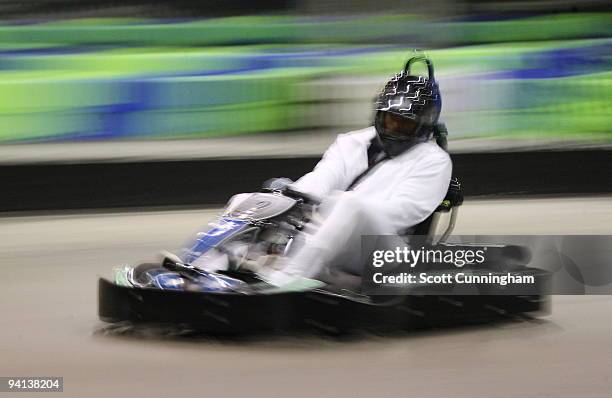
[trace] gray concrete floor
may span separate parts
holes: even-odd
[[[64,376],[64,396],[79,397],[141,396],[146,397],[190,396],[221,397],[445,397],[609,397],[612,393],[612,296],[554,296],[552,314],[544,319],[465,328],[425,331],[401,337],[365,337],[342,342],[316,337],[291,337],[242,342],[118,336],[102,333],[96,313],[96,278],[108,274],[112,265],[148,259],[161,248],[173,249],[215,214],[215,210],[15,217],[0,218],[0,376]],[[567,234],[612,233],[612,201],[610,197],[593,198],[466,201],[455,232],[459,234]]]

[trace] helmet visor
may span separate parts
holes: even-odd
[[[377,116],[377,123],[381,129],[381,133],[387,138],[399,140],[409,140],[417,138],[417,133],[420,123],[416,120],[404,117],[387,112],[379,112]]]

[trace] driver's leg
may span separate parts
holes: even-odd
[[[388,235],[393,233],[388,225],[382,223],[380,219],[355,192],[343,192],[322,205],[324,220],[314,234],[310,236],[289,261],[283,271],[288,274],[312,278],[316,277],[325,266],[333,265],[341,267],[344,271],[358,275],[362,273],[361,254],[361,235]]]

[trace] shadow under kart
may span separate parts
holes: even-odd
[[[547,271],[525,265],[529,260],[527,249],[514,246],[497,246],[497,258],[512,264],[511,271],[514,275],[533,276],[535,281],[529,293],[510,294],[494,284],[477,294],[453,295],[441,290],[438,294],[421,294],[417,289],[402,295],[365,295],[360,290],[359,276],[341,278],[324,286],[296,292],[276,292],[272,290],[257,290],[261,282],[249,268],[249,254],[253,246],[257,246],[258,260],[287,254],[295,237],[309,221],[314,199],[298,192],[286,190],[250,194],[238,204],[231,202],[219,220],[210,230],[199,234],[194,244],[185,251],[181,258],[167,258],[160,264],[142,264],[136,267],[125,267],[115,275],[115,282],[100,278],[98,285],[98,311],[100,319],[108,323],[127,322],[135,324],[175,325],[213,334],[244,334],[286,332],[312,329],[334,334],[360,330],[384,331],[413,329],[426,327],[486,322],[520,314],[542,315],[549,312],[550,302],[548,293],[550,277]],[[434,213],[414,229],[413,234],[424,237],[435,246],[444,245],[454,226],[458,210],[463,200],[458,182],[453,180],[445,199]],[[438,240],[433,244],[440,213],[451,212],[449,224]],[[222,261],[221,270],[214,272],[204,271],[199,265],[207,261]],[[486,269],[486,273],[503,272]]]

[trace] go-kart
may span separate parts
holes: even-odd
[[[366,294],[361,275],[343,275],[297,289],[285,290],[272,287],[260,278],[258,271],[289,255],[295,242],[316,214],[317,199],[286,187],[241,195],[240,200],[231,200],[219,218],[205,231],[198,233],[193,243],[187,246],[180,255],[166,254],[160,262],[117,267],[113,281],[99,279],[99,318],[107,323],[126,322],[136,324],[168,324],[216,334],[266,333],[313,329],[335,334],[356,330],[393,330],[487,321],[514,315],[549,311],[549,297],[547,293],[548,273],[544,270],[528,266],[529,256],[527,249],[514,246],[494,245],[487,247],[497,251],[496,258],[516,274],[533,276],[535,282],[529,292],[507,293],[492,285],[477,293],[453,294],[448,289],[432,293],[417,289],[382,295]],[[406,239],[417,235],[434,247],[458,246],[447,242],[452,232],[463,197],[459,183],[453,179],[446,197],[433,214],[414,228]],[[441,234],[437,233],[440,215],[450,213],[448,224]],[[489,274],[503,271],[490,268],[480,270]],[[470,244],[464,246],[472,248],[478,245]]]

